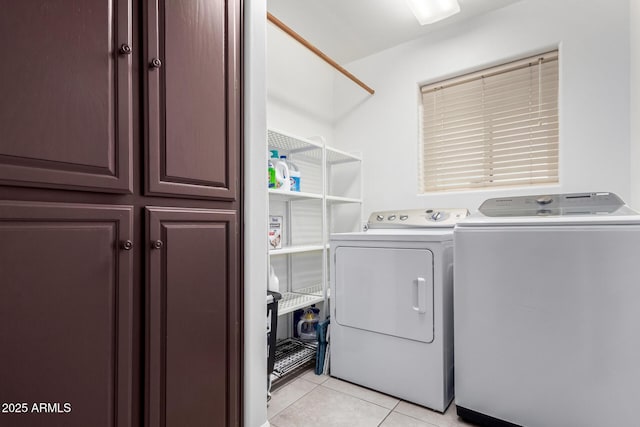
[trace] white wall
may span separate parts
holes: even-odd
[[[348,69],[376,90],[375,96],[369,96],[351,83],[336,78],[334,143],[344,149],[364,153],[364,211],[431,206],[477,208],[485,198],[509,195],[563,192],[614,191],[626,200],[630,197],[629,44],[629,2],[620,0],[525,0],[487,14],[462,24],[345,65]],[[418,195],[418,89],[419,85],[554,48],[560,47],[560,185],[533,188],[459,192],[443,194]]]
[[[630,0],[630,14],[631,44],[630,48],[631,56],[631,65],[630,70],[631,80],[631,87],[630,91],[631,97],[631,106],[630,110],[631,114],[631,148],[630,152],[631,182],[631,195],[629,203],[635,209],[640,210],[640,0]]]
[[[266,141],[266,90],[265,65],[266,3],[262,0],[245,0],[244,5],[244,170],[245,177],[244,201],[244,285],[244,425],[248,427],[268,426],[266,404],[266,318],[267,238],[267,197],[265,189]]]
[[[269,127],[303,137],[322,136],[329,142],[332,137],[334,71],[322,60],[273,24],[269,23],[267,29],[267,122]]]
[[[322,136],[328,139],[332,138],[333,71],[323,62],[285,34],[266,21],[266,2],[262,0],[245,0],[244,88],[245,152],[245,216],[244,291],[245,295],[244,386],[244,425],[248,427],[268,426],[266,404],[266,336],[265,332],[266,312],[265,300],[267,284],[267,229],[268,201],[265,185],[265,167],[267,162],[266,139],[267,126],[305,137]]]

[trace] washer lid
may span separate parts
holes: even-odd
[[[562,194],[527,196],[487,199],[480,207],[478,212],[459,224],[460,227],[484,225],[526,225],[599,224],[603,223],[612,224],[635,224],[640,223],[640,215],[628,207],[615,193],[575,193],[571,194]]]

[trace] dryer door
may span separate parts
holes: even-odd
[[[338,247],[335,252],[335,279],[333,301],[335,305],[336,321],[340,325],[427,343],[432,342],[434,338],[433,317],[433,253],[426,249],[412,249],[357,247]]]

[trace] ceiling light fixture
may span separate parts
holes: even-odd
[[[454,15],[460,11],[460,7],[457,0],[407,0],[407,3],[421,25],[431,24]]]

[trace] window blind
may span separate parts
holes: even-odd
[[[422,131],[420,183],[423,192],[428,192],[519,185],[558,183],[558,53],[554,51],[422,87]]]

